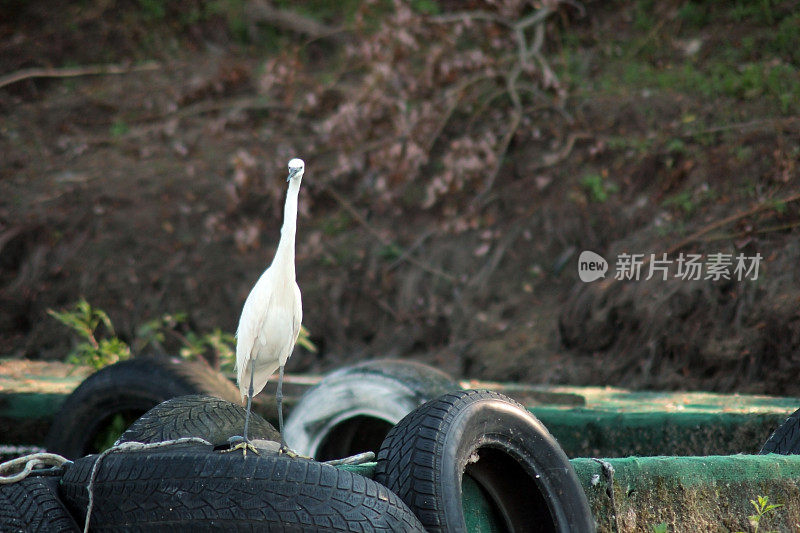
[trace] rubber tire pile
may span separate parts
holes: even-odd
[[[477,483],[484,498],[492,503],[494,520],[507,531],[594,532],[594,523],[585,494],[564,452],[541,423],[525,408],[506,396],[489,390],[455,390],[421,403],[389,430],[379,448],[373,479],[311,459],[281,455],[265,449],[259,454],[223,453],[228,437],[241,433],[245,409],[220,398],[196,394],[167,400],[148,411],[130,426],[117,443],[153,443],[185,437],[200,437],[211,444],[190,443],[82,456],[59,470],[35,474],[18,484],[0,486],[0,531],[79,531],[91,501],[87,487],[92,486],[90,531],[284,531],[468,532],[462,504],[462,483]],[[253,439],[275,440],[277,433],[269,423],[255,413],[251,421]]]

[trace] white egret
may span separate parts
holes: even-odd
[[[288,452],[283,436],[282,395],[282,385],[285,363],[292,353],[299,334],[302,318],[301,293],[296,282],[295,267],[295,241],[297,218],[298,194],[305,167],[303,160],[295,158],[288,162],[288,188],[280,239],[272,264],[262,274],[249,294],[244,304],[237,331],[236,362],[237,378],[242,398],[247,395],[247,406],[243,440],[231,449],[242,449],[245,456],[248,448],[257,453],[248,440],[248,428],[253,396],[262,390],[275,370],[279,370],[276,398],[282,452]]]

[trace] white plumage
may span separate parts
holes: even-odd
[[[236,362],[237,378],[242,398],[248,397],[243,447],[245,451],[249,445],[247,433],[252,397],[263,389],[274,372],[279,369],[279,378],[276,396],[278,412],[279,430],[283,441],[282,392],[283,368],[292,352],[298,337],[302,320],[301,292],[296,282],[295,267],[295,243],[298,194],[304,171],[304,161],[296,158],[289,161],[288,188],[284,212],[284,219],[279,243],[272,263],[260,277],[245,301],[237,330]],[[282,449],[287,449],[282,441]]]

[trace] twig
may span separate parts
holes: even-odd
[[[443,114],[435,130],[428,140],[426,148],[426,152],[430,152],[455,111],[461,100],[464,91],[472,85],[491,78],[484,74],[478,74],[464,80],[448,92],[454,95],[446,110]]]
[[[361,225],[376,239],[384,245],[389,246],[393,244],[376,230],[355,208],[351,203],[334,190],[326,185],[321,184],[320,188],[327,193],[338,203]],[[400,254],[403,260],[415,265],[423,270],[447,280],[451,282],[456,282],[457,278],[453,275],[431,266],[407,254]]]
[[[172,112],[163,117],[164,119],[179,118],[184,118],[196,115],[232,109],[239,110],[285,110],[285,107],[268,101],[263,97],[246,97],[226,99],[220,101],[202,102],[197,103]]]
[[[715,133],[719,133],[734,130],[747,130],[753,128],[759,128],[765,126],[785,125],[800,120],[800,116],[790,116],[792,117],[780,118],[759,119],[746,122],[736,123],[726,125],[714,126],[708,128],[690,131],[678,135],[681,137],[693,137],[706,134]]]
[[[668,249],[666,253],[671,254],[691,243],[699,240],[702,236],[707,234],[712,231],[728,224],[753,215],[772,207],[777,203],[788,203],[800,200],[800,192],[789,196],[785,198],[767,202],[763,202],[754,206],[747,210],[739,212],[709,224],[696,232],[683,239]]]
[[[577,140],[591,138],[591,135],[585,132],[570,133],[561,149],[556,152],[544,155],[540,164],[535,167],[537,169],[551,167],[565,160],[569,155],[573,149],[574,145]]]
[[[430,229],[419,236],[414,243],[403,251],[401,255],[390,264],[388,268],[391,270],[397,267],[401,263],[405,261],[407,257],[423,244],[429,237],[436,233],[436,229]]]
[[[132,72],[147,71],[159,69],[161,65],[155,62],[147,62],[139,65],[117,65],[113,64],[63,68],[31,68],[22,70],[0,77],[0,88],[24,80],[34,78],[58,78],[75,77],[89,75],[124,74]]]
[[[478,20],[493,22],[510,27],[514,25],[510,20],[490,12],[486,11],[477,10],[475,11],[456,12],[447,14],[428,17],[424,19],[427,22],[442,24],[448,24],[454,22],[460,22]]]
[[[795,221],[793,222],[764,228],[751,231],[745,231],[743,232],[711,235],[703,239],[703,242],[710,242],[742,238],[752,234],[764,234],[792,229],[796,227],[800,226],[800,221]]]
[[[475,286],[480,292],[484,291],[491,276],[497,268],[508,250],[516,240],[521,231],[521,225],[516,225],[508,230],[501,242],[499,242],[494,252],[484,266],[468,283],[469,286]]]
[[[473,208],[482,206],[486,197],[491,190],[502,167],[504,158],[513,137],[516,133],[522,120],[522,112],[516,108],[512,116],[510,126],[501,142],[496,154],[497,161],[494,168],[485,181],[482,190],[476,195],[471,204]]]
[[[245,16],[249,24],[248,30],[252,37],[255,32],[255,23],[262,22],[308,36],[313,40],[329,37],[340,39],[345,31],[344,29],[329,26],[291,10],[278,9],[263,1],[250,1],[245,6]]]

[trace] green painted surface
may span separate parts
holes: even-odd
[[[50,393],[26,393],[6,394],[0,393],[0,411],[2,411],[4,417],[15,419],[37,419],[42,418],[50,420],[60,407],[66,396],[64,394]]]
[[[575,459],[571,462],[586,493],[600,532],[626,532],[651,531],[655,524],[666,523],[669,531],[752,531],[747,517],[754,511],[751,501],[761,496],[769,497],[770,502],[783,505],[761,523],[761,530],[800,531],[800,456],[764,455],[732,455],[726,456],[683,457],[637,457],[610,459],[605,461],[615,469],[611,480],[605,475],[601,464],[591,459]],[[613,503],[609,493],[609,482],[613,490]]]
[[[586,494],[600,533],[653,531],[654,524],[666,523],[669,531],[752,531],[747,517],[753,513],[752,501],[763,495],[782,506],[763,521],[762,530],[787,531],[800,531],[800,456],[766,455],[742,455],[725,456],[679,457],[636,457],[604,459],[615,470],[610,478],[604,474],[602,465],[594,459],[581,458],[570,461]],[[480,488],[465,477],[463,489],[463,504],[468,531],[483,532],[499,531],[491,515],[491,505]],[[372,478],[375,463],[344,468]],[[610,482],[614,496],[613,503],[608,490]]]
[[[762,396],[728,395],[697,392],[689,393],[633,392],[620,389],[558,387],[553,390],[582,395],[586,402],[581,406],[535,405],[528,408],[545,424],[570,457],[621,457],[633,455],[720,455],[740,453],[756,453],[774,429],[792,412],[800,406],[800,399]]]
[[[470,476],[465,474],[462,479],[462,505],[466,528],[471,533],[499,533],[503,531],[502,522],[497,516],[490,498],[485,492]]]

